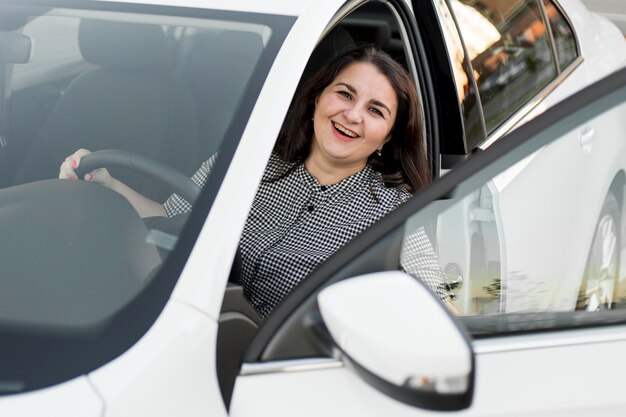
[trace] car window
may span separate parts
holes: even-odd
[[[58,346],[35,356],[49,363],[73,363],[59,375],[15,362],[15,380],[24,381],[19,390],[27,390],[86,373],[130,347],[158,316],[177,280],[200,226],[195,224],[182,245],[178,238],[192,216],[206,217],[221,182],[276,53],[294,20],[290,17],[216,10],[190,11],[183,8],[165,12],[157,7],[103,3],[77,10],[51,1],[44,7],[24,2],[0,5],[2,47],[30,49],[30,59],[10,60],[15,54],[1,53],[0,72],[12,71],[10,82],[0,84],[7,94],[0,94],[0,121],[4,144],[0,149],[0,233],[4,236],[20,235],[0,242],[0,337],[9,344],[25,335],[33,340],[52,339],[28,344]],[[58,180],[60,167],[67,157],[82,148],[94,152],[80,162],[91,176],[105,175],[104,167],[118,181],[160,204],[173,197],[171,217],[141,215],[127,199],[105,187],[86,181]],[[67,361],[68,347],[85,355],[80,364]],[[189,209],[205,184],[202,202]],[[119,341],[103,349],[101,339]],[[231,127],[234,117],[241,122]]]
[[[475,336],[482,336],[524,331],[605,324],[623,321],[626,317],[621,311],[626,305],[626,286],[623,266],[624,252],[624,174],[626,167],[626,148],[619,133],[625,128],[626,98],[623,87],[616,99],[617,104],[591,119],[569,119],[551,130],[560,132],[558,138],[503,169],[479,180],[464,190],[459,189],[448,199],[436,201],[406,222],[400,261],[402,269],[423,280],[432,274],[425,269],[424,249],[416,250],[413,236],[421,231],[427,232],[437,254],[442,278],[452,296],[451,303]],[[581,143],[581,136],[602,134],[590,143]],[[524,148],[520,147],[517,152],[524,156]]]
[[[571,26],[559,8],[550,0],[544,0],[544,8],[549,21],[550,28],[554,39],[560,71],[564,70],[570,64],[575,61],[578,56],[577,43]]]
[[[12,186],[58,177],[60,162],[80,148],[96,151],[108,149],[137,153],[190,176],[217,151],[271,33],[268,25],[224,20],[202,20],[119,13],[110,15],[54,9],[39,15],[32,15],[23,32],[32,42],[32,57],[29,63],[16,65],[14,79],[29,78],[28,88],[13,87],[14,136],[8,138],[9,143],[30,140],[14,172]],[[128,167],[108,167],[111,176],[160,203],[174,192]],[[154,259],[147,271],[157,267],[172,248],[170,231],[154,228],[149,237]],[[21,129],[32,132],[29,120],[21,115],[41,112],[39,97],[49,94],[45,103],[49,108],[33,138],[24,138]],[[77,74],[68,69],[64,86],[58,84],[63,68],[53,64],[77,58],[90,63],[93,67]],[[176,39],[169,38],[165,28],[175,28],[183,35]],[[146,270],[140,273],[136,270],[138,282],[148,279]],[[187,203],[176,212],[187,212],[190,207]],[[37,9],[25,9],[23,13],[36,13]],[[89,257],[88,253],[79,252],[75,255]],[[49,93],[56,88],[62,88],[55,94]],[[228,50],[237,50],[237,54],[229,54]]]
[[[442,30],[445,40],[454,78],[455,87],[463,118],[467,149],[463,149],[463,153],[468,153],[486,139],[486,132],[483,123],[483,117],[481,111],[476,82],[472,76],[472,70],[469,58],[464,47],[454,22],[453,16],[445,1],[439,0],[436,9],[439,14],[439,18]],[[445,147],[445,139],[442,146],[444,152],[448,151]]]
[[[548,32],[540,8],[534,0],[493,0],[485,1],[463,0],[452,0],[451,5],[472,65],[482,104],[485,122],[488,133],[493,131],[557,76],[557,70],[553,59]]]

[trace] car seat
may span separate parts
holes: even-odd
[[[310,79],[326,64],[335,56],[356,46],[354,38],[346,28],[342,26],[336,26],[320,41],[311,55],[303,72],[297,91],[300,91],[304,83]]]
[[[160,26],[155,25],[85,19],[80,22],[78,37],[79,47],[84,60],[97,66],[79,75],[71,82],[39,131],[12,183],[18,184],[57,176],[59,167],[64,158],[80,148],[93,150],[114,149],[133,151],[169,165],[190,176],[200,164],[197,139],[197,122],[192,97],[187,86],[173,75],[173,57],[167,37]],[[113,175],[149,197],[161,200],[168,196],[171,190],[163,190],[156,182],[137,173],[122,169],[112,169]]]
[[[201,154],[205,160],[218,150],[222,142],[239,104],[264,48],[263,40],[260,34],[246,31],[224,30],[219,31],[209,30],[193,36],[187,57],[182,57],[187,64],[183,70],[190,85],[197,112]]]

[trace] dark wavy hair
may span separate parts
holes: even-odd
[[[423,117],[415,86],[411,78],[405,68],[384,52],[374,47],[356,47],[340,54],[323,67],[304,85],[302,91],[295,96],[278,138],[274,152],[285,161],[299,163],[304,161],[310,153],[313,130],[313,123],[312,119],[316,100],[327,86],[346,68],[353,63],[369,63],[375,66],[379,72],[387,78],[396,92],[398,105],[396,118],[392,128],[390,140],[384,144],[381,157],[375,152],[369,156],[368,162],[373,168],[381,173],[386,186],[391,187],[402,187],[413,194],[429,182],[431,178],[423,134]]]

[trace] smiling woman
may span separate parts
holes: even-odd
[[[354,136],[364,135],[354,140],[342,141],[352,161],[360,160],[361,168],[367,163],[382,174],[385,184],[391,187],[400,186],[413,194],[431,180],[423,135],[423,120],[415,86],[404,68],[386,54],[373,48],[358,48],[343,54],[319,72],[310,80],[292,106],[291,118],[287,120],[276,145],[276,150],[285,160],[305,163],[320,145],[326,136],[344,138],[346,128]],[[326,103],[327,97],[329,105],[337,103],[323,113],[317,112],[316,107],[323,99]],[[358,147],[360,152],[354,153],[353,149]],[[333,95],[337,100],[330,100]]]
[[[286,121],[255,198],[240,241],[241,273],[235,280],[242,285],[246,299],[262,317],[266,317],[284,297],[318,265],[355,236],[411,197],[412,193],[424,186],[430,179],[421,130],[422,122],[415,87],[406,70],[385,53],[372,47],[353,49],[338,56],[312,78],[296,101],[290,118]],[[102,170],[85,174],[84,180],[101,184],[123,195],[142,216],[176,216],[191,210],[191,203],[174,193],[163,205],[140,195]],[[423,278],[444,300],[448,299],[434,252],[424,230],[420,229],[415,236],[428,264]],[[75,169],[87,151],[81,150],[68,157],[61,167],[60,177],[76,179]],[[204,163],[192,178],[197,185],[204,186],[217,159],[216,153]]]
[[[267,316],[282,299],[317,266],[359,233],[410,198],[412,194],[430,181],[421,129],[422,121],[415,86],[404,68],[383,52],[371,47],[352,49],[334,58],[307,83],[292,105],[292,110],[284,125],[249,214],[239,245],[241,256],[241,274],[238,280],[243,287],[245,297],[263,318]],[[419,229],[415,236],[425,261],[422,279],[438,293],[443,300],[448,300],[434,251],[423,229]],[[191,208],[181,199],[175,196],[165,204],[169,217]],[[214,157],[194,176],[200,186],[211,169]]]
[[[326,87],[316,101],[314,117],[314,133],[309,156],[305,161],[306,169],[321,182],[333,183],[342,178],[364,168],[369,158],[374,152],[381,156],[383,146],[390,138],[391,130],[395,121],[397,109],[396,94],[390,82],[373,65],[366,63],[355,63],[343,70],[332,84]]]

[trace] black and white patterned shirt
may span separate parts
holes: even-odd
[[[385,187],[380,173],[367,166],[361,171],[333,185],[322,185],[306,171],[303,164],[294,165],[283,161],[277,155],[272,155],[258,189],[240,241],[242,264],[241,284],[246,298],[262,317],[266,316],[292,289],[316,267],[347,242],[386,214],[411,197],[410,193],[402,189]],[[402,255],[402,268],[413,276],[417,276],[447,301],[448,297],[443,285],[442,275],[431,243],[423,229],[419,229],[408,237],[404,248],[412,253]],[[191,210],[190,204],[174,193],[163,205],[169,217]],[[216,159],[215,155],[203,164],[191,179],[201,187],[204,185]]]

